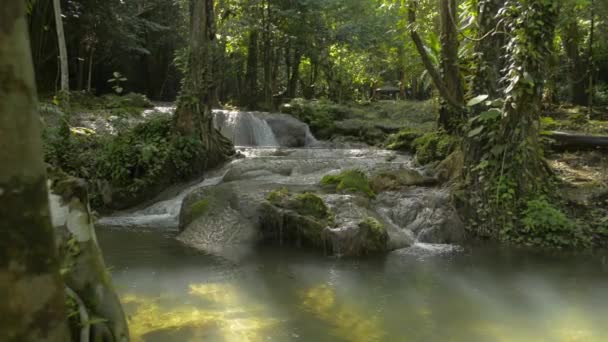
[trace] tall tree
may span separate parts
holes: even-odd
[[[458,28],[456,24],[457,8],[457,0],[441,0],[439,9],[440,17],[441,66],[442,76],[442,80],[454,101],[462,106],[464,103],[464,93],[458,57],[459,42],[458,37]],[[439,118],[439,125],[449,132],[457,132],[464,119],[465,112],[462,108],[452,106],[444,101],[440,109]]]
[[[33,69],[30,51],[25,6],[25,2],[21,0],[7,0],[2,2],[0,14],[0,166],[0,253],[0,291],[3,295],[0,305],[0,341],[69,341],[69,336],[66,321],[64,286],[59,273],[59,266],[49,212],[45,165],[43,161],[40,122],[37,111]]]
[[[452,16],[455,12],[455,0],[444,0],[440,1],[441,32],[442,55],[441,62],[442,72],[440,73],[433,63],[417,30],[416,16],[418,5],[418,0],[410,0],[408,8],[408,19],[410,27],[410,35],[419,53],[423,63],[426,69],[444,102],[440,113],[439,122],[440,126],[449,132],[455,132],[462,122],[464,111],[464,97],[458,65],[458,40],[456,27],[452,20]]]
[[[65,92],[69,92],[69,71],[67,50],[66,45],[66,41],[64,32],[62,14],[61,9],[60,0],[53,0],[54,13],[56,30],[59,52],[60,65],[61,83],[61,91]]]
[[[551,52],[558,11],[558,0],[507,0],[500,10],[500,20],[505,21],[505,30],[510,33],[507,48],[507,66],[503,75],[506,82],[503,93],[504,105],[500,108],[493,108],[472,119],[472,128],[468,133],[465,148],[482,148],[479,152],[473,153],[465,150],[465,177],[468,214],[475,219],[472,226],[476,234],[508,240],[522,227],[518,220],[528,201],[548,194],[550,171],[543,158],[539,135],[540,106],[544,81],[544,67],[546,58]]]
[[[182,85],[182,89],[177,102],[176,115],[176,129],[179,134],[196,139],[201,142],[206,152],[206,166],[214,165],[224,160],[233,150],[231,142],[221,135],[214,127],[211,106],[213,98],[213,78],[211,45],[215,36],[214,5],[214,0],[190,0],[189,6],[190,28],[188,57],[186,74]]]

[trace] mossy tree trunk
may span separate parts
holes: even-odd
[[[177,103],[176,116],[176,131],[183,136],[192,137],[201,141],[206,153],[206,167],[213,166],[224,160],[233,150],[231,142],[221,135],[214,127],[211,106],[212,101],[213,77],[211,55],[211,45],[215,35],[214,26],[213,0],[190,0],[190,29],[189,54],[186,74]]]
[[[86,316],[81,315],[78,319],[74,318],[70,319],[71,326],[80,329],[80,335],[89,337],[94,341],[108,341],[125,342],[129,340],[129,335],[127,323],[120,301],[113,287],[110,275],[105,265],[101,251],[98,244],[89,205],[86,182],[67,175],[58,170],[52,170],[49,174],[49,180],[51,189],[50,202],[52,221],[56,236],[62,262],[62,273],[69,293],[75,294],[81,301],[79,311],[86,312]],[[98,317],[104,321],[91,324],[85,317]]]
[[[503,49],[505,41],[505,35],[496,32],[503,29],[497,19],[498,12],[503,6],[506,0],[480,0],[477,5],[477,13],[478,33],[475,48],[476,62],[474,66],[471,88],[471,97],[486,94],[492,99],[500,96],[500,85],[501,71],[504,67]]]
[[[508,240],[515,229],[521,224],[519,220],[526,201],[548,193],[551,178],[550,171],[544,159],[539,139],[539,117],[543,86],[545,60],[551,51],[558,10],[558,0],[506,0],[500,19],[504,21],[506,31],[510,33],[510,40],[507,45],[507,68],[504,76],[507,81],[503,92],[504,106],[483,113],[474,123],[465,143],[465,204],[467,217],[472,218],[472,229],[479,235]],[[477,149],[474,153],[469,149]]]
[[[448,132],[455,133],[459,131],[465,117],[465,112],[462,108],[464,104],[464,93],[458,57],[459,42],[458,37],[458,28],[456,27],[457,9],[457,0],[440,0],[440,21],[441,33],[440,37],[441,45],[441,72],[442,80],[450,95],[459,106],[452,106],[443,99],[439,115],[439,125]]]
[[[66,320],[64,285],[59,273],[59,266],[49,212],[48,198],[41,140],[40,123],[36,108],[36,93],[30,51],[24,0],[7,0],[2,2],[0,13],[0,247],[0,291],[2,298],[0,302],[0,341],[70,341]]]

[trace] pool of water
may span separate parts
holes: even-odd
[[[421,244],[380,257],[360,259],[340,259],[321,256],[313,252],[268,245],[223,252],[219,255],[204,254],[181,245],[170,232],[98,229],[98,237],[108,265],[128,316],[132,338],[136,341],[608,341],[608,260],[605,255],[539,251],[491,246],[458,248],[449,246]]]

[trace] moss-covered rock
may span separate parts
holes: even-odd
[[[361,253],[368,254],[382,252],[386,251],[387,249],[389,237],[385,226],[375,218],[372,217],[368,217],[359,223],[361,239]]]
[[[384,144],[384,147],[391,150],[406,151],[411,152],[415,151],[413,144],[414,140],[421,137],[425,133],[419,130],[408,128],[401,130],[394,134],[389,135],[387,139]]]
[[[192,204],[190,208],[191,214],[193,219],[195,219],[205,214],[209,209],[210,203],[210,201],[207,197],[206,199],[202,199]]]
[[[282,243],[294,244],[298,246],[306,246],[319,248],[323,248],[325,239],[324,234],[325,228],[331,225],[333,221],[333,215],[323,200],[316,195],[308,192],[297,194],[291,193],[285,188],[280,188],[270,193],[262,206],[261,221],[261,225],[262,231],[266,238],[272,240]]]
[[[446,158],[450,153],[454,151],[460,142],[460,139],[444,132],[439,131],[425,134],[415,139],[412,143],[412,145],[416,152],[416,158],[419,164],[424,165],[436,161],[440,161]]]
[[[338,174],[332,174],[324,176],[321,181],[321,184],[332,189],[334,191],[340,192],[345,191],[358,192],[362,193],[371,198],[375,198],[375,194],[371,189],[369,180],[366,174],[360,170],[346,170]]]
[[[383,171],[372,176],[370,182],[370,187],[374,193],[379,193],[385,191],[391,191],[398,190],[404,187],[421,185],[426,186],[435,185],[438,181],[435,179],[430,177],[424,176],[418,171],[411,169],[398,169],[400,170]]]
[[[439,163],[435,169],[435,173],[437,178],[440,182],[448,182],[457,181],[462,175],[463,170],[464,166],[464,156],[463,152],[459,148],[453,152],[445,159]]]

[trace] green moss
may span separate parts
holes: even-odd
[[[283,200],[288,197],[289,193],[288,189],[285,187],[281,187],[281,188],[274,190],[268,194],[267,199],[270,202],[274,204],[281,202]]]
[[[298,194],[295,198],[296,209],[300,215],[308,215],[320,219],[328,219],[330,216],[330,210],[322,199],[316,195],[312,193],[306,192],[307,193]]]
[[[365,253],[386,251],[389,237],[385,226],[381,222],[376,219],[372,217],[368,217],[359,223],[359,227],[363,236],[364,240],[363,249]]]
[[[194,203],[190,206],[191,214],[191,216],[193,220],[206,214],[209,209],[210,204],[210,200],[208,199],[203,199]]]
[[[360,170],[347,170],[335,175],[327,175],[322,178],[321,183],[323,185],[334,187],[335,191],[345,191],[360,192],[371,198],[375,198],[375,193],[371,189],[369,181],[365,173]]]
[[[554,119],[555,118],[549,117],[541,117],[540,121],[541,125],[541,129],[546,130],[554,130],[559,128],[559,122]]]
[[[415,139],[412,143],[412,145],[416,152],[416,157],[418,162],[423,165],[436,161],[440,161],[444,159],[456,149],[460,141],[459,138],[455,137],[444,132],[438,131],[440,132],[433,132],[425,134]]]
[[[397,133],[390,135],[385,142],[384,145],[387,149],[393,150],[408,151],[414,151],[414,148],[412,144],[414,140],[422,136],[424,133],[420,131],[415,129],[408,128],[401,130]]]

